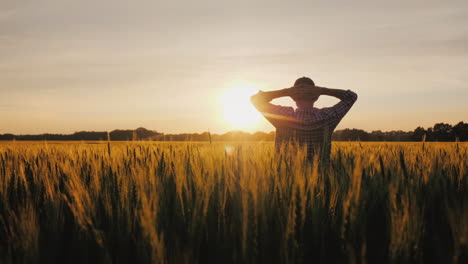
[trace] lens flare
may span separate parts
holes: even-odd
[[[232,155],[234,151],[234,147],[227,145],[225,148],[225,153],[230,156]]]

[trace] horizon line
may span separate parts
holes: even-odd
[[[222,133],[213,133],[208,130],[200,132],[185,132],[169,133],[163,132],[156,130],[143,127],[139,127],[134,129],[124,129],[118,128],[111,130],[103,130],[99,131],[93,130],[85,130],[75,131],[71,133],[55,133],[51,132],[37,133],[19,133],[21,134],[5,132],[7,133],[0,132],[0,135],[13,135],[17,136],[32,135],[47,135],[45,134],[54,135],[70,135],[83,132],[98,133],[110,133],[114,131],[135,131],[142,128],[146,130],[163,134],[199,134],[208,133],[216,135],[220,135],[225,134],[232,132],[240,132],[250,134],[254,134],[260,132],[268,134],[273,132],[273,133],[277,132],[275,130],[267,131],[260,130],[252,132],[245,131],[240,129],[232,130],[227,131]],[[346,130],[361,130],[367,132],[381,131],[382,132],[390,132],[397,131],[410,132],[420,127],[426,129],[425,127],[421,126],[417,126],[412,130],[404,130],[400,129],[394,130],[384,130],[386,131],[380,129],[368,131],[368,130],[357,128],[349,128],[337,129],[333,132],[339,131]],[[440,124],[448,124],[453,126],[459,123],[464,123],[464,121],[460,121],[453,125],[449,123],[438,122],[433,125]],[[430,126],[429,129],[434,126]]]

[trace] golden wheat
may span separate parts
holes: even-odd
[[[211,262],[236,263],[242,262],[281,263],[300,262],[339,263],[418,262],[463,263],[468,256],[468,204],[468,143],[334,143],[330,168],[306,163],[304,149],[276,155],[272,143],[179,143],[123,142],[119,143],[12,142],[0,144],[0,263],[34,262],[177,263]]]

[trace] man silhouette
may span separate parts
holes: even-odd
[[[319,163],[328,164],[329,162],[331,147],[331,136],[334,130],[341,120],[349,110],[357,99],[357,94],[349,90],[334,89],[316,86],[312,79],[306,77],[302,77],[296,80],[293,87],[279,90],[266,92],[260,91],[251,97],[251,101],[254,105],[276,129],[275,146],[278,153],[284,145],[286,150],[289,144],[294,142],[307,147],[307,159],[311,162],[316,154],[321,162]],[[320,109],[313,106],[321,94],[335,97],[342,100],[333,106]],[[287,96],[291,97],[295,102],[297,106],[296,111],[291,107],[280,106],[269,103],[273,99]]]

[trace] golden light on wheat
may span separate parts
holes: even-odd
[[[178,143],[114,142],[110,144],[62,143],[0,143],[0,262],[35,262],[39,259],[48,263],[90,262],[97,259],[103,262],[140,263],[203,263],[208,259],[214,262],[243,262],[272,263],[319,262],[350,263],[415,262],[429,255],[441,263],[461,263],[467,246],[467,211],[468,143],[333,143],[331,168],[307,164],[303,150],[275,155],[273,143]],[[438,241],[442,236],[446,244]]]

